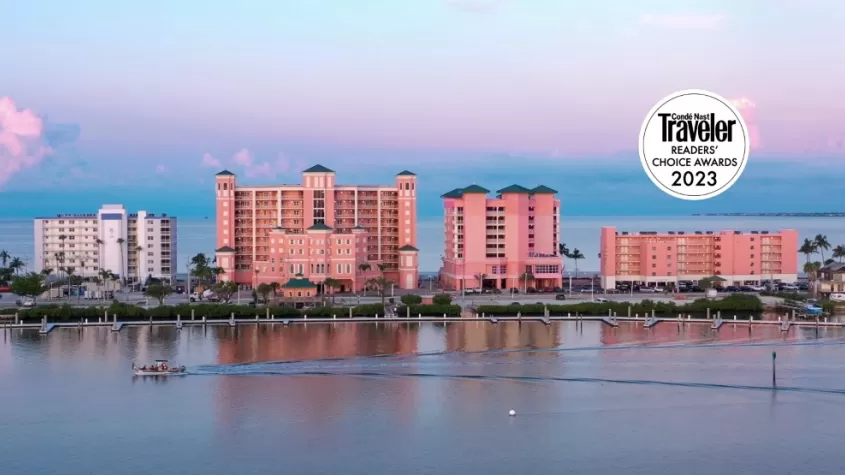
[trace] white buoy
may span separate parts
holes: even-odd
[[[515,410],[510,410],[509,412],[509,416],[515,416],[516,414]]]

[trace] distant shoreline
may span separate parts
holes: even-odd
[[[791,213],[783,212],[781,213],[696,213],[691,216],[718,217],[845,217],[845,212],[808,212]]]

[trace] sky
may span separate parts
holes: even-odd
[[[297,183],[302,169],[317,163],[336,169],[339,183],[388,183],[404,168],[419,174],[420,215],[435,216],[441,212],[440,194],[475,182],[491,189],[515,183],[550,186],[560,191],[564,215],[686,214],[700,212],[842,211],[845,147],[845,62],[839,60],[845,40],[845,3],[833,0],[637,0],[400,0],[149,1],[140,2],[33,0],[0,2],[0,218],[91,211],[104,202],[122,202],[130,208],[193,216],[213,214],[213,175],[223,167],[237,173],[239,183]],[[674,91],[693,88],[709,90],[735,101],[752,132],[752,150],[747,170],[731,190],[714,199],[691,204],[662,194],[645,176],[636,151],[639,126],[654,103]]]

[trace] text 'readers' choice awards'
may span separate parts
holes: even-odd
[[[670,195],[684,200],[702,200],[714,197],[729,189],[738,179],[744,170],[749,154],[749,139],[746,125],[739,112],[730,102],[716,94],[701,90],[685,90],[673,94],[661,100],[652,108],[643,123],[639,140],[639,151],[642,164],[647,174],[654,184]]]

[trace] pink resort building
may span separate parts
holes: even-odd
[[[445,250],[440,276],[442,285],[447,289],[459,290],[475,288],[516,289],[536,288],[551,289],[562,286],[562,259],[559,253],[560,231],[560,202],[556,197],[556,191],[543,185],[530,189],[515,184],[500,190],[495,198],[488,198],[488,190],[476,184],[466,188],[453,190],[443,195],[445,220]]]
[[[382,275],[379,265],[385,266],[384,275],[396,288],[413,289],[418,287],[418,263],[416,209],[416,175],[408,171],[400,172],[391,185],[343,185],[336,182],[335,172],[319,164],[302,172],[302,184],[253,186],[237,184],[235,174],[225,170],[216,175],[217,265],[225,269],[222,278],[248,286],[276,282],[298,288],[313,286],[322,291],[322,283],[331,278],[338,282],[337,292],[359,291],[364,288],[368,280]]]
[[[737,231],[651,232],[618,232],[615,227],[602,227],[601,232],[601,281],[603,289],[614,289],[619,284],[634,284],[639,285],[677,283],[681,281],[697,281],[707,277],[718,276],[725,280],[724,285],[751,285],[770,280],[790,283],[797,281],[797,262],[798,234],[796,230],[741,232]]]

